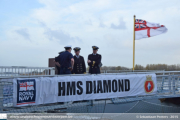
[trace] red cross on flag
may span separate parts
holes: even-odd
[[[166,32],[167,30],[167,29],[164,25],[160,25],[156,23],[151,23],[144,20],[138,19],[136,19],[135,22],[135,40],[136,40],[149,37],[155,36]]]

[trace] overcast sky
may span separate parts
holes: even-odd
[[[102,55],[102,62],[104,66],[123,66],[132,68],[133,48],[133,15],[136,15],[136,19],[143,19],[149,22],[158,23],[166,26],[168,30],[167,33],[159,35],[154,37],[136,40],[135,63],[143,65],[150,64],[180,64],[180,0],[0,0],[0,66],[23,66],[48,67],[48,58],[52,58],[58,55],[58,52],[62,51],[66,45],[72,45],[72,47],[81,47],[81,54],[87,62],[87,56],[92,53],[92,46],[95,45],[100,48],[98,53]],[[73,55],[74,51],[72,51]]]

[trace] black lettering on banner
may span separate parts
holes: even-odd
[[[96,93],[96,81],[93,81],[94,93]]]
[[[108,93],[108,90],[110,94],[111,90],[111,80],[107,80],[103,80],[103,83],[104,93]],[[106,82],[108,81],[108,83]]]
[[[117,92],[117,80],[113,80],[112,83],[112,90],[113,92]]]
[[[91,94],[92,92],[92,81],[86,81],[86,94]]]
[[[119,90],[117,91],[121,92],[119,91],[124,91],[124,89],[123,78],[121,81],[120,79],[118,80]]]
[[[129,91],[130,89],[130,80],[128,79],[117,79],[119,80],[113,79],[115,80],[105,80],[101,81],[103,80],[91,81],[86,81],[86,94],[90,94],[95,93],[93,94],[100,93],[110,93],[111,91],[116,92],[120,92]],[[83,92],[83,86],[82,88],[83,82],[81,81],[77,81],[77,83],[74,81],[70,82],[58,82],[58,96],[73,95],[81,95]]]
[[[58,94],[58,96],[65,96],[65,82],[62,82],[62,86],[61,87],[61,82],[58,83],[58,89],[59,87],[58,91],[59,89]],[[61,93],[62,93],[62,94],[61,95]]]
[[[69,91],[71,96],[73,92],[73,95],[75,95],[76,87],[74,80],[73,82],[67,82],[67,93],[65,94],[69,95]],[[72,84],[71,85],[71,83],[72,83]]]
[[[98,81],[97,82],[97,93],[101,92],[102,93],[103,93],[102,86],[102,81],[100,80]]]
[[[129,91],[130,89],[130,80],[129,79],[125,79],[125,91]]]
[[[80,90],[77,90],[77,94],[80,95],[83,93],[83,88],[80,86],[83,84],[82,81],[78,81],[77,84],[77,88]]]

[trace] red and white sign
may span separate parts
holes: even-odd
[[[34,90],[34,83],[32,82],[23,82],[25,83],[20,83],[20,90],[18,91],[25,91],[30,90]]]
[[[163,25],[160,25],[156,23],[151,23],[144,20],[138,19],[136,19],[135,22],[135,38],[136,40],[144,38],[146,38],[154,36],[167,32],[167,28]]]

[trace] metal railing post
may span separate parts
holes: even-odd
[[[4,84],[0,83],[0,111],[3,111],[3,85]]]
[[[6,69],[5,67],[5,76],[7,76]]]
[[[171,94],[171,75],[168,76],[168,81],[169,91]]]
[[[93,100],[90,100],[90,105],[93,106]]]
[[[163,91],[164,83],[164,79],[166,78],[162,77],[162,81],[161,88],[161,93]]]
[[[179,85],[180,76],[178,76],[176,84],[176,88],[178,91]]]
[[[54,75],[54,70],[52,69],[50,69],[50,75]]]
[[[173,94],[175,94],[175,76],[173,74],[172,78],[173,84]]]

